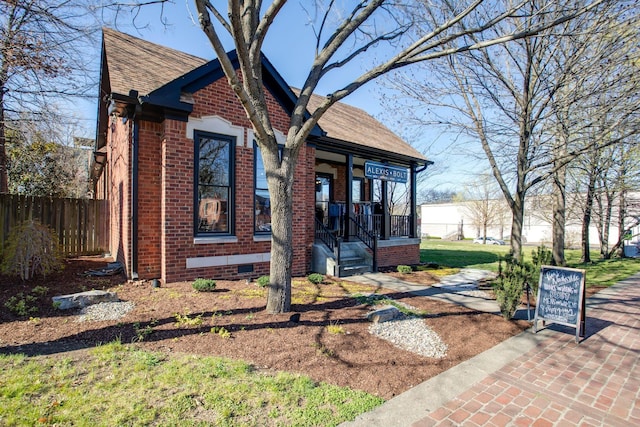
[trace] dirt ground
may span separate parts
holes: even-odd
[[[155,289],[150,282],[126,282],[122,276],[102,277],[86,277],[82,272],[105,267],[108,261],[100,257],[83,257],[66,261],[63,272],[24,283],[17,279],[0,275],[0,353],[21,352],[29,355],[62,354],[66,351],[87,348],[117,339],[152,351],[222,356],[245,360],[262,370],[283,370],[305,374],[316,380],[363,390],[388,399],[490,348],[527,328],[528,322],[505,321],[502,317],[403,293],[343,281],[327,279],[323,284],[313,285],[305,278],[294,279],[292,314],[273,315],[265,313],[266,291],[251,281],[218,281],[214,292],[194,292],[190,282],[167,284]],[[352,295],[376,292],[426,311],[425,321],[449,347],[444,359],[427,358],[399,349],[369,333],[366,315],[372,308],[360,303]],[[135,302],[134,309],[118,320],[78,322],[78,311],[60,311],[53,307],[51,296],[100,289],[116,291],[120,300]],[[24,299],[30,312],[23,316],[14,315],[4,304],[14,296]],[[403,278],[428,285],[435,281],[426,271]]]

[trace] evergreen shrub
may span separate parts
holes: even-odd
[[[216,286],[216,281],[212,279],[197,278],[192,284],[192,286],[196,291],[201,292],[209,292],[215,290]]]
[[[517,309],[521,302],[523,293],[525,289],[526,284],[530,282],[535,268],[529,263],[522,261],[521,257],[516,257],[508,255],[499,261],[499,268],[498,281],[494,285],[494,291],[496,295],[496,299],[499,305],[502,316],[507,320],[512,319]]]
[[[307,278],[309,281],[310,282],[314,284],[319,284],[323,282],[324,281],[324,277],[322,274],[316,273],[312,273],[308,275]]]
[[[257,285],[261,287],[265,287],[269,285],[270,281],[270,277],[268,276],[260,276],[256,281]]]
[[[397,271],[400,273],[405,274],[409,274],[413,272],[413,270],[411,266],[405,265],[398,265],[397,267]]]

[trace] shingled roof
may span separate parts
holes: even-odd
[[[109,72],[109,80],[111,92],[126,95],[132,90],[138,91],[140,95],[147,95],[156,89],[176,79],[210,61],[146,41],[108,28],[103,28],[104,52]]]
[[[329,138],[346,141],[395,153],[400,153],[418,159],[426,160],[426,157],[362,109],[343,103],[338,102],[329,108],[320,119],[318,124],[327,134]],[[308,108],[311,112],[323,102],[324,98],[318,95],[313,95],[310,99]],[[295,94],[299,94],[299,90],[294,89]]]
[[[105,27],[103,31],[104,49],[104,59],[108,72],[111,93],[126,95],[133,89],[141,95],[147,95],[159,88],[177,79],[210,61],[140,39]],[[319,125],[326,134],[327,138],[399,154],[418,160],[427,161],[423,155],[363,110],[343,103],[336,103],[319,119]],[[323,100],[322,96],[314,95],[309,101],[309,111],[315,109]],[[293,88],[294,93],[300,93]]]

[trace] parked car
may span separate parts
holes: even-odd
[[[505,241],[491,237],[486,237],[486,244],[491,245],[505,245]],[[475,244],[482,244],[485,242],[485,238],[481,237],[479,237],[473,240],[474,245]]]

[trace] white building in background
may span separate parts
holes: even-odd
[[[460,235],[472,239],[482,235],[484,231],[474,223],[471,202],[453,202],[451,203],[426,204],[420,205],[420,233],[423,238],[429,237],[450,240],[458,240]],[[523,229],[523,243],[551,245],[552,237],[551,212],[544,213],[545,209],[530,207],[525,209]],[[506,207],[506,203],[502,202],[505,206],[503,218],[498,215],[491,221],[487,228],[487,236],[508,240],[511,230],[511,213]],[[582,223],[575,215],[568,214],[565,237],[566,247],[580,248]],[[618,229],[615,223],[610,226],[609,243],[610,247],[618,241]],[[629,243],[635,246],[640,246],[640,226],[632,228],[632,237]],[[591,225],[589,238],[591,245],[599,245],[600,241],[596,227]],[[591,224],[595,223],[594,217]]]

